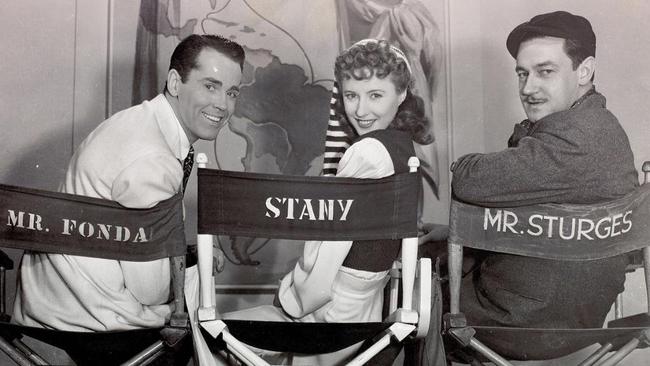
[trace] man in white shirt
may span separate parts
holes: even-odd
[[[81,144],[71,160],[61,192],[112,200],[131,208],[150,208],[184,190],[184,160],[193,153],[192,144],[199,139],[215,140],[219,130],[229,119],[233,112],[241,81],[245,50],[236,43],[215,35],[191,35],[179,43],[172,55],[164,92],[153,99],[120,112],[100,124]],[[101,331],[163,326],[170,315],[170,266],[168,258],[142,263],[43,253],[28,252],[23,255],[14,310],[14,322],[24,325],[73,331]]]

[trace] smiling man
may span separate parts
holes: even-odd
[[[482,206],[493,207],[521,206],[539,203],[570,203],[583,204],[603,202],[618,198],[633,190],[639,183],[628,138],[615,116],[606,107],[606,99],[594,87],[596,38],[589,21],[583,17],[560,11],[536,16],[515,28],[505,42],[509,53],[515,58],[520,97],[527,119],[517,124],[505,150],[484,154],[469,154],[458,159],[452,166],[453,177],[452,190],[457,199]],[[625,275],[626,257],[621,257],[585,262],[562,262],[494,253],[482,253],[480,265],[463,279],[461,308],[471,324],[528,327],[553,327],[557,328],[600,327],[617,294],[622,291]],[[511,349],[517,349],[518,345],[510,345]]]
[[[117,113],[102,123],[82,142],[72,158],[61,191],[65,192],[116,201],[129,208],[148,208],[184,190],[193,157],[192,144],[199,139],[214,140],[222,126],[227,123],[234,110],[242,75],[244,51],[240,45],[215,35],[191,35],[179,43],[172,55],[164,92],[151,100]],[[42,253],[26,253],[22,260],[13,320],[25,325],[75,331],[99,331],[163,326],[170,315],[170,267],[168,259],[145,262],[132,262]]]
[[[234,110],[236,100],[239,94],[239,85],[241,81],[243,61],[243,53],[240,60],[206,43],[204,48],[202,40],[212,40],[211,36],[203,36],[194,35],[185,40],[186,44],[180,44],[172,56],[167,81],[165,96],[191,144],[199,139],[208,140],[214,140],[221,127],[227,122]],[[223,40],[228,45],[237,45],[232,42]],[[190,60],[191,64],[185,64]]]

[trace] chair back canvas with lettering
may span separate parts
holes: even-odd
[[[175,309],[169,328],[102,332],[71,332],[21,326],[4,322],[0,323],[0,348],[19,364],[41,364],[44,360],[27,349],[19,340],[24,334],[65,350],[78,364],[115,364],[129,361],[134,363],[145,362],[160,352],[164,346],[161,335],[167,345],[184,337],[187,332],[188,322],[184,309],[183,286],[186,247],[182,207],[182,195],[177,195],[149,209],[129,209],[111,201],[75,195],[4,185],[0,185],[0,211],[6,215],[5,225],[0,225],[0,247],[52,253],[131,261],[147,261],[168,257],[172,259],[172,274]]]
[[[216,322],[221,322],[221,327],[211,333],[214,337],[221,335],[228,346],[245,363],[255,365],[266,363],[242,345],[240,341],[265,349],[283,352],[310,353],[324,353],[343,348],[367,339],[368,335],[361,330],[365,327],[370,330],[370,339],[388,327],[385,335],[365,352],[358,356],[351,364],[362,364],[389,344],[391,336],[401,341],[410,334],[423,338],[428,328],[431,269],[430,259],[417,260],[417,204],[420,182],[416,157],[411,166],[411,172],[379,179],[291,176],[225,171],[200,168],[198,172],[198,247],[201,296],[199,319],[204,328],[217,329]],[[234,235],[282,239],[339,241],[385,239],[402,239],[402,305],[393,312],[394,323],[364,323],[344,324],[312,323],[217,321],[212,296],[214,289],[211,279],[211,256],[212,235]],[[242,327],[251,329],[253,334],[246,334]],[[425,293],[417,292],[425,287]]]
[[[464,346],[469,345],[497,364],[510,364],[480,341],[481,334],[489,333],[500,341],[493,346],[502,349],[513,343],[508,340],[529,337],[531,350],[513,349],[511,357],[519,359],[541,359],[558,357],[595,343],[610,344],[596,357],[601,357],[611,349],[621,345],[621,339],[634,341],[608,362],[624,356],[645,340],[648,333],[648,313],[636,317],[631,321],[610,323],[609,328],[595,329],[553,329],[468,326],[460,310],[462,298],[460,294],[463,247],[541,258],[566,261],[580,261],[600,259],[641,250],[646,258],[646,270],[650,261],[650,184],[644,184],[633,192],[622,198],[602,204],[585,205],[565,204],[542,204],[511,208],[492,208],[476,206],[453,200],[450,215],[450,231],[448,245],[450,281],[450,313],[446,315],[447,332]],[[643,168],[647,180],[650,164],[646,163]],[[646,277],[646,288],[650,282]]]

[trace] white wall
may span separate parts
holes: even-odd
[[[72,133],[74,74],[75,1],[61,1],[51,13],[39,11],[34,5],[22,2],[2,2],[0,13],[4,14],[0,23],[0,43],[3,54],[0,60],[0,72],[3,76],[0,82],[0,124],[2,128],[3,141],[0,147],[0,182],[4,183],[50,189],[56,189],[57,185],[52,178],[62,176],[65,165],[71,154],[70,137]]]
[[[106,78],[108,26],[108,0],[87,1],[59,0],[46,3],[34,0],[24,1],[3,1],[0,5],[0,48],[2,52],[0,59],[0,128],[2,132],[2,142],[0,146],[0,183],[51,190],[57,190],[74,149],[88,132],[106,117]],[[15,271],[9,271],[7,277],[8,310],[11,314],[15,284]],[[21,251],[6,250],[18,266]],[[0,364],[11,364],[2,352],[0,356]],[[43,350],[36,346],[46,356],[51,355],[51,350]]]
[[[537,14],[558,10],[565,10],[580,14],[590,19],[597,37],[597,58],[596,86],[607,98],[609,107],[617,116],[628,134],[638,167],[646,160],[650,160],[650,145],[646,142],[650,136],[650,104],[646,101],[650,93],[650,68],[646,65],[650,55],[650,44],[647,39],[647,20],[650,13],[650,3],[643,1],[630,1],[620,2],[614,7],[610,1],[575,0],[570,2],[555,0],[528,2],[514,0],[470,1],[448,1],[450,5],[450,69],[453,94],[451,101],[454,159],[469,151],[495,151],[503,149],[514,124],[525,118],[517,96],[517,88],[514,70],[515,62],[505,49],[505,41],[510,31],[517,25]]]

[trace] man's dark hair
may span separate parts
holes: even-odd
[[[571,60],[574,71],[586,58],[590,56],[589,51],[586,47],[583,46],[579,40],[571,39],[565,39],[564,50],[567,54]]]
[[[213,49],[239,64],[241,70],[243,70],[245,55],[243,48],[239,44],[218,35],[204,35],[192,34],[181,41],[175,48],[170,60],[169,70],[175,69],[179,74],[182,82],[185,82],[191,70],[197,68],[197,59],[201,51],[207,48]],[[168,88],[165,84],[165,92]]]
[[[590,49],[579,40],[576,39],[564,38],[565,42],[563,48],[565,52],[571,61],[573,70],[576,70],[581,63],[588,57],[591,55]],[[532,32],[525,35],[521,42],[522,43],[530,39],[547,37],[546,35]],[[595,76],[595,72],[592,76],[591,81],[593,81]]]

